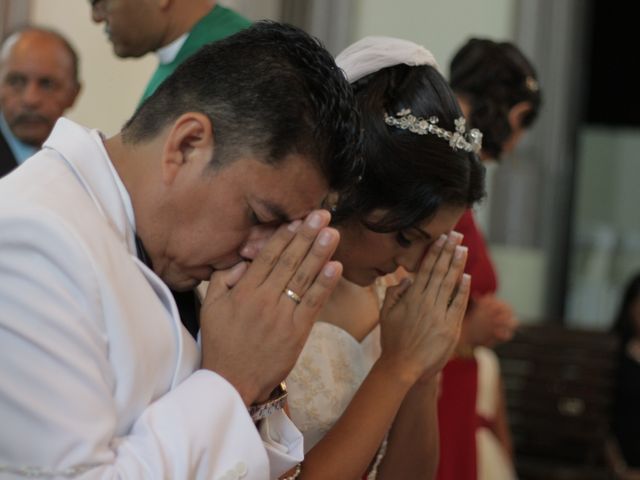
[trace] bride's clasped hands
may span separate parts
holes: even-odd
[[[446,235],[442,235],[426,253],[418,270],[410,281],[407,277],[398,285],[388,289],[380,315],[382,353],[378,363],[387,367],[397,379],[412,385],[420,378],[427,380],[434,376],[442,369],[454,350],[468,301],[471,277],[463,273],[467,255],[467,248],[460,245],[463,237],[455,231]]]

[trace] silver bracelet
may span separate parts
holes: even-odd
[[[388,434],[386,435],[377,453],[375,460],[371,469],[367,475],[366,480],[375,480],[377,477],[378,469],[383,459],[386,452],[388,441]]]
[[[295,468],[295,470],[293,474],[289,476],[279,479],[281,480],[294,480],[299,477],[300,474],[302,470],[302,463],[298,463]]]
[[[271,394],[270,398],[266,402],[249,406],[248,411],[253,421],[256,422],[269,416],[276,411],[283,408],[286,402],[287,392],[284,380]]]

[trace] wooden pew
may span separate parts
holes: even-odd
[[[617,339],[608,333],[567,329],[551,325],[523,326],[511,341],[496,348],[500,360],[515,454],[516,467],[520,480],[596,480],[612,478],[605,460],[605,441],[608,435],[618,346]]]

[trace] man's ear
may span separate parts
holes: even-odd
[[[531,103],[527,101],[522,101],[517,103],[509,110],[508,117],[508,121],[512,131],[517,130],[522,127],[522,119],[528,114],[532,107]]]
[[[207,116],[198,112],[187,112],[176,119],[167,133],[162,153],[162,172],[164,184],[171,184],[184,166],[203,168],[211,159],[213,155],[214,143],[212,124]]]
[[[82,89],[82,84],[79,82],[72,86],[71,86],[67,95],[67,99],[66,103],[65,110],[71,108],[74,104]]]

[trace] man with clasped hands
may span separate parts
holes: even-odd
[[[273,479],[302,460],[301,435],[279,408],[281,393],[276,387],[294,365],[314,319],[341,275],[341,265],[329,260],[339,240],[327,211],[317,209],[329,190],[348,187],[359,172],[355,163],[358,128],[349,87],[327,52],[301,30],[273,23],[262,23],[202,49],[178,68],[131,118],[120,133],[110,138],[61,118],[41,152],[0,181],[0,426],[0,477],[180,479],[244,478]],[[191,290],[204,279],[211,282],[201,310],[197,340],[183,327],[169,288],[179,291]]]

